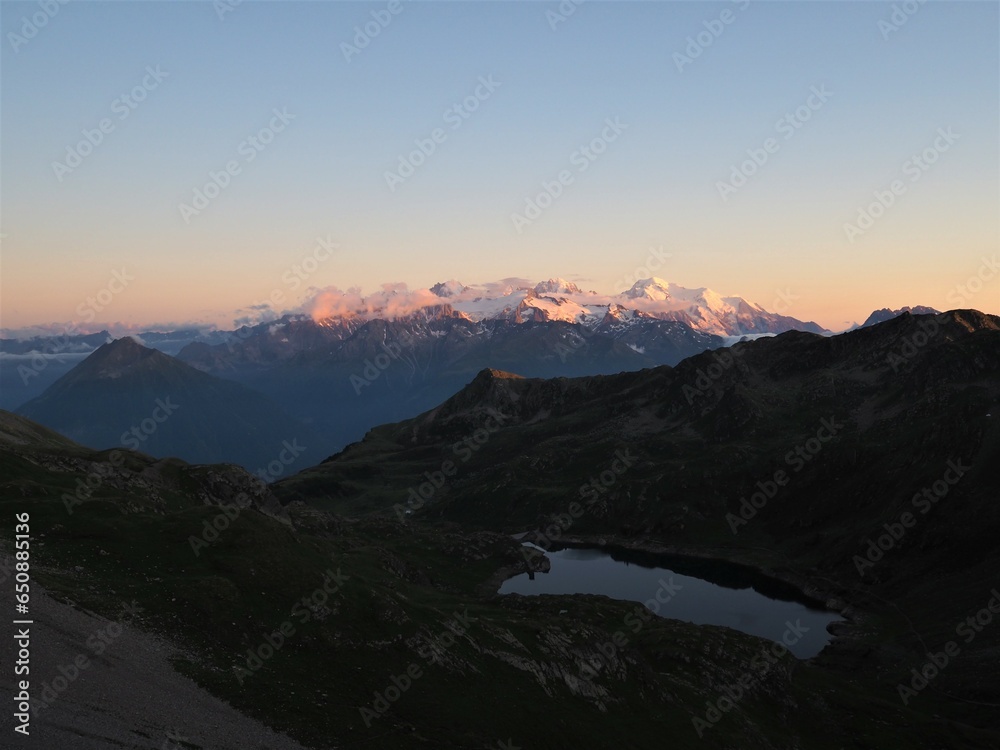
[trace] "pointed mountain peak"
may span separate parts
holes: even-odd
[[[487,382],[494,380],[513,379],[523,379],[523,376],[512,373],[491,368],[486,368],[479,372],[472,382],[480,381]]]
[[[670,284],[666,281],[657,277],[653,277],[645,279],[641,279],[635,282],[631,288],[622,294],[629,299],[644,298],[655,300],[665,300],[671,297],[669,288]]]
[[[147,347],[142,344],[135,338],[131,336],[126,336],[121,338],[110,341],[102,345],[96,349],[93,356],[100,354],[102,359],[113,358],[139,358],[155,354],[156,350]]]
[[[471,382],[427,415],[431,420],[441,420],[445,423],[457,418],[468,419],[481,423],[497,413],[510,414],[513,406],[521,399],[520,386],[525,380],[522,376],[491,368],[487,368],[480,371]]]
[[[602,323],[615,323],[627,321],[634,319],[640,313],[629,309],[620,304],[612,302],[608,306],[607,311],[602,319]]]
[[[158,351],[144,346],[132,337],[128,336],[106,343],[99,347],[76,368],[88,376],[100,378],[114,378],[119,377],[126,371],[138,364],[149,360],[150,364],[155,364],[161,361],[170,361],[169,357]]]
[[[430,291],[437,296],[445,298],[453,297],[461,294],[470,288],[455,279],[451,279],[446,281],[438,283],[431,287]]]

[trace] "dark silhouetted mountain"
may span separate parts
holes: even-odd
[[[759,528],[793,522],[812,526],[844,500],[843,487],[831,496],[827,482],[836,475],[853,496],[888,502],[885,487],[911,485],[926,473],[942,470],[949,455],[981,459],[1000,388],[1000,319],[972,310],[933,316],[902,315],[881,324],[832,337],[794,331],[691,357],[675,366],[600,377],[541,379],[498,376],[483,370],[465,388],[430,411],[396,425],[382,425],[329,461],[282,482],[290,495],[335,502],[337,508],[351,513],[353,497],[366,508],[390,508],[400,500],[395,488],[418,482],[425,467],[409,456],[444,454],[492,413],[504,415],[506,427],[424,512],[449,520],[487,522],[495,528],[538,523],[546,514],[559,511],[576,493],[572,482],[553,495],[528,490],[547,476],[585,476],[623,444],[642,456],[642,466],[619,480],[609,499],[580,526],[668,532],[683,538],[711,518],[715,524],[769,466],[782,466],[782,456],[821,427],[821,418],[834,418],[843,425],[822,462],[811,462],[788,496],[809,497],[809,520],[770,512]],[[392,476],[387,493],[351,477],[370,475],[376,484]],[[795,501],[774,501],[775,508]],[[984,461],[974,471],[987,472]]]
[[[835,596],[894,624],[873,640],[902,645],[910,656],[890,655],[859,630],[825,656],[827,665],[870,670],[873,657],[892,673],[890,692],[927,658],[924,635],[939,648],[965,619],[989,602],[1000,567],[1000,335],[1000,318],[968,309],[937,315],[902,314],[883,323],[832,337],[794,331],[692,356],[679,364],[618,375],[540,380],[484,370],[456,395],[411,420],[379,427],[325,462],[275,484],[281,502],[301,501],[342,514],[393,518],[414,524],[530,533],[527,539],[543,545],[572,541],[740,558],[789,574],[803,586]],[[940,690],[973,701],[1000,701],[1000,675],[986,679],[980,665],[1000,647],[1000,628],[979,636],[939,683]],[[986,720],[982,712],[952,706],[976,725]]]
[[[141,345],[127,337],[103,345],[37,397],[18,409],[18,413],[37,421],[85,445],[100,449],[126,447],[157,456],[175,456],[193,463],[237,463],[253,471],[262,470],[273,478],[289,471],[289,467],[302,468],[328,455],[329,446],[306,426],[281,411],[271,400],[247,387],[203,373],[174,358]]]
[[[983,626],[959,646],[928,689],[904,706],[897,691],[970,613],[981,618],[996,589],[997,548],[963,550],[970,536],[996,532],[990,513],[976,520],[982,528],[950,526],[887,554],[904,557],[960,555],[953,565],[905,580],[903,597],[864,584],[848,587],[834,568],[814,566],[811,552],[795,558],[759,545],[758,535],[741,533],[723,545],[704,518],[686,539],[699,538],[682,562],[693,575],[734,560],[803,585],[846,613],[835,640],[815,659],[802,662],[767,640],[728,628],[646,615],[637,603],[590,595],[497,596],[499,582],[525,568],[525,549],[507,534],[377,515],[348,519],[302,503],[278,505],[279,485],[265,486],[237,466],[196,466],[131,452],[88,450],[22,417],[0,412],[0,513],[30,513],[33,635],[32,665],[43,675],[59,674],[61,647],[71,655],[110,631],[115,641],[57,701],[42,703],[31,724],[32,748],[136,747],[134,717],[148,716],[150,695],[185,714],[184,745],[237,747],[224,739],[248,728],[233,712],[242,712],[311,748],[352,747],[382,749],[522,747],[603,748],[622,746],[622,728],[627,726],[629,748],[663,748],[665,731],[682,748],[874,748],[868,738],[888,737],[893,750],[971,750],[997,747],[997,672],[992,666],[1000,629]],[[428,420],[434,437],[501,406],[516,420],[515,432],[540,439],[540,445],[522,444],[527,474],[512,505],[549,500],[565,480],[575,487],[608,465],[592,409],[573,422],[571,410],[613,386],[627,415],[650,373],[569,381],[526,381],[488,370]],[[824,546],[864,544],[848,534],[852,525],[884,522],[867,498],[845,494],[834,511],[803,496],[780,510],[787,518],[784,546],[810,545],[812,514],[825,513]],[[652,506],[655,498],[623,483],[632,471],[646,473],[653,450],[599,494],[607,528],[618,527],[604,505]],[[565,475],[566,450],[553,451],[556,432],[543,429],[577,427],[591,461],[576,475]],[[715,458],[746,468],[748,448],[735,440],[717,448]],[[659,502],[682,514],[689,501],[667,475]],[[302,749],[257,725],[252,746]],[[962,514],[970,496],[956,492],[934,513]],[[680,596],[698,595],[687,579],[666,573]],[[500,431],[479,450],[512,450]],[[494,488],[463,483],[472,503]],[[440,458],[429,451],[409,457],[428,469]],[[553,417],[529,418],[540,395]],[[640,567],[663,558],[636,551],[629,556]],[[14,586],[0,589],[0,603],[13,610]],[[16,643],[8,637],[0,655],[13,663]],[[511,488],[509,463],[492,475]],[[398,471],[395,458],[382,476],[370,475],[372,485]],[[14,523],[0,530],[4,543],[13,546]],[[674,544],[668,531],[646,542]],[[704,740],[691,720],[705,716]],[[697,477],[700,468],[681,469],[681,478]]]
[[[419,512],[429,518],[513,530],[543,527],[579,497],[580,477],[596,476],[623,446],[636,455],[636,467],[619,477],[574,527],[574,531],[657,536],[681,544],[697,539],[733,540],[726,515],[740,512],[740,500],[780,469],[795,479],[738,534],[832,566],[851,569],[858,543],[908,507],[913,494],[941,477],[951,460],[962,460],[970,470],[934,523],[915,531],[912,538],[928,542],[944,529],[967,542],[959,548],[910,546],[878,570],[878,578],[892,578],[911,566],[946,565],[997,551],[992,536],[1000,523],[1000,476],[994,471],[1000,448],[1000,319],[971,310],[933,316],[901,315],[884,323],[833,337],[791,332],[696,355],[678,365],[610,376],[547,380],[503,377],[485,370],[458,394],[412,420],[377,428],[333,458],[280,483],[278,492],[348,513],[393,508],[406,501],[405,489],[425,483],[424,473],[454,455],[454,448],[491,418],[502,414],[504,425]],[[815,437],[832,420],[836,436],[806,460],[794,453],[799,445],[820,446]]]
[[[883,308],[879,310],[873,311],[860,327],[866,327],[877,324],[898,316],[904,313],[909,313],[913,315],[938,314],[941,312],[931,307],[918,305],[914,307],[905,306],[896,310],[892,310],[888,308]]]

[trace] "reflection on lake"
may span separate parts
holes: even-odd
[[[568,548],[546,553],[552,563],[549,573],[523,574],[505,581],[499,594],[598,594],[617,599],[639,602],[659,616],[693,623],[725,626],[785,644],[797,658],[809,658],[818,654],[831,638],[826,630],[827,624],[841,619],[838,614],[823,609],[822,603],[811,600],[792,586],[768,577],[748,567],[722,561],[608,548]]]

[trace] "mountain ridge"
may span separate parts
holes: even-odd
[[[867,327],[903,314],[908,313],[913,315],[924,314],[940,314],[940,311],[928,306],[918,305],[913,307],[905,306],[895,310],[888,308],[883,308],[873,311],[860,327]]]
[[[653,276],[635,281],[629,289],[608,296],[583,290],[576,284],[558,276],[535,284],[523,280],[508,280],[481,285],[466,285],[454,279],[436,284],[427,289],[410,290],[403,284],[384,285],[383,290],[366,296],[330,288],[319,292],[308,312],[315,321],[345,319],[404,318],[418,310],[446,303],[451,311],[475,322],[511,318],[520,323],[528,320],[596,324],[614,307],[644,312],[649,317],[681,321],[697,331],[722,336],[736,336],[751,333],[778,333],[794,327],[823,334],[827,330],[812,321],[803,321],[766,311],[763,307],[738,296],[722,296],[707,287],[689,288]]]

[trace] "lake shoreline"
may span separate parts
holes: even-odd
[[[764,562],[749,550],[743,549],[672,545],[655,539],[627,537],[611,535],[565,535],[555,543],[550,543],[547,553],[569,548],[603,549],[611,552],[617,549],[709,563],[720,563],[740,567],[795,590],[801,600],[814,602],[818,607],[838,615],[841,619],[830,623],[826,631],[830,636],[830,641],[813,659],[844,647],[852,651],[853,634],[867,618],[866,613],[854,604],[843,587],[828,579],[819,580],[779,561]],[[524,565],[504,566],[481,585],[480,592],[487,598],[502,596],[498,591],[507,580],[527,572],[527,561]],[[520,543],[537,543],[540,538],[536,530],[521,530],[510,535]],[[773,551],[758,549],[773,559]]]

